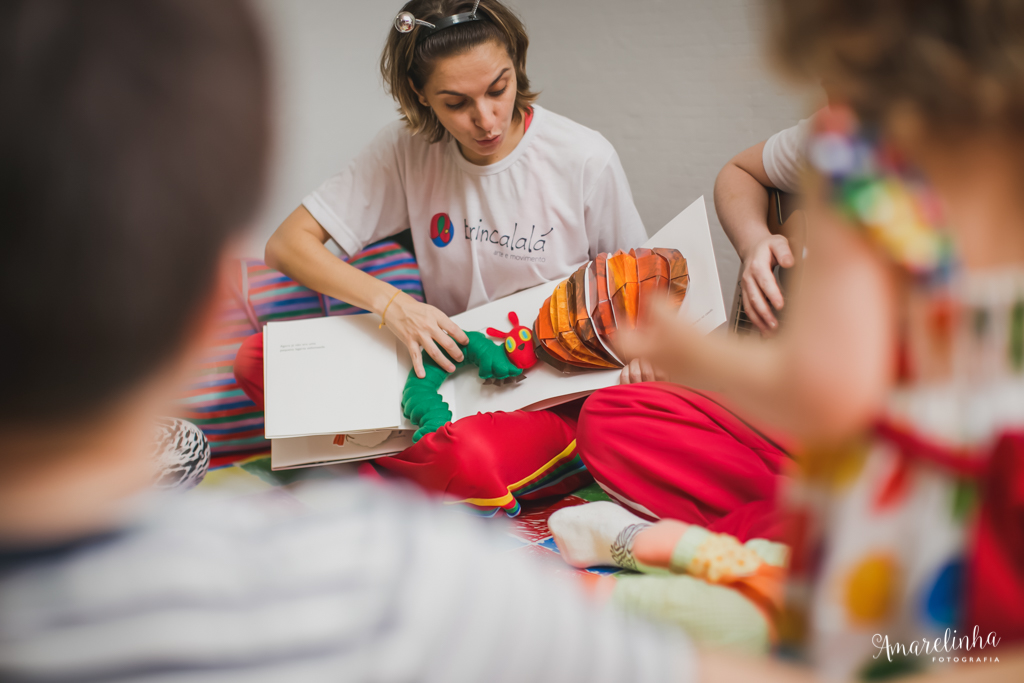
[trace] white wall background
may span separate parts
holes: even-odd
[[[713,212],[712,188],[717,171],[736,152],[799,120],[809,99],[778,84],[765,65],[758,0],[508,0],[521,15],[532,37],[527,70],[544,106],[601,132],[617,147],[648,233],[653,233],[702,193],[706,197],[721,281],[729,305],[739,263]],[[272,48],[279,96],[279,130],[270,195],[244,252],[262,257],[264,243],[277,225],[298,205],[305,194],[347,163],[380,127],[397,116],[392,102],[382,89],[377,64],[386,33],[403,0],[258,0]]]

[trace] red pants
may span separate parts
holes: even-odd
[[[443,493],[449,501],[466,503],[488,515],[502,508],[511,517],[519,513],[519,501],[569,494],[591,481],[576,448],[576,428],[581,402],[577,401],[550,410],[483,413],[465,417],[425,436],[418,442],[398,455],[373,461],[376,466],[414,481],[428,490]]]
[[[578,446],[589,472],[608,493],[624,504],[648,516],[675,519],[732,535],[744,541],[754,538],[782,539],[784,535],[780,515],[775,511],[776,494],[788,455],[715,401],[700,394],[672,384],[646,383],[604,389],[589,397],[579,417]]]
[[[647,516],[677,519],[736,536],[744,541],[754,537],[775,539],[781,537],[774,496],[787,455],[712,399],[671,384],[649,383],[604,389],[589,397],[580,412],[580,401],[547,411],[477,414],[449,424],[398,455],[374,461],[378,468],[403,476],[451,500],[465,502],[488,514],[502,509],[512,516],[519,512],[519,501],[572,492],[588,480],[582,464],[613,497]],[[258,406],[263,407],[263,373],[262,334],[246,339],[236,357],[235,374],[239,385]]]

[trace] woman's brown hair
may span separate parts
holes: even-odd
[[[482,20],[458,24],[418,41],[424,27],[418,25],[411,33],[400,33],[392,27],[382,54],[380,66],[386,89],[398,103],[402,118],[415,134],[424,134],[430,142],[439,142],[447,133],[430,107],[422,104],[413,86],[421,92],[438,60],[463,53],[490,40],[504,46],[513,63],[517,80],[516,104],[513,119],[516,123],[537,97],[531,90],[525,67],[529,40],[524,26],[515,14],[498,0],[481,0],[477,11]],[[410,0],[401,8],[420,20],[432,23],[456,14],[473,12],[474,0]]]
[[[836,90],[834,94],[851,105],[863,118],[880,122],[898,106],[912,105],[918,115],[935,128],[950,131],[984,126],[1024,134],[1024,3],[1020,0],[771,0],[768,4],[774,31],[774,52],[789,73],[806,78],[821,78]]]

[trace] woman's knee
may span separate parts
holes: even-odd
[[[598,390],[589,397],[580,411],[577,441],[580,448],[584,453],[606,450],[611,443],[622,437],[625,432],[635,433],[640,431],[638,422],[652,417],[651,410],[664,403],[667,393],[657,384],[645,383],[643,384],[619,385]]]
[[[636,405],[636,401],[642,392],[638,391],[640,385],[618,385],[598,390],[589,396],[580,411],[579,421],[581,428],[586,424],[592,428],[601,429],[605,425],[605,419],[614,416],[620,416],[632,406]]]

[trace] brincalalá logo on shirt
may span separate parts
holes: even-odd
[[[511,233],[504,233],[497,229],[484,228],[482,218],[477,226],[472,226],[464,219],[464,238],[469,241],[484,242],[499,247],[494,254],[508,258],[544,262],[544,258],[536,255],[545,253],[548,236],[554,231],[554,227],[538,232],[536,225],[532,225],[528,233],[524,228],[521,232],[516,222]]]
[[[444,213],[438,213],[431,219],[430,236],[434,245],[440,248],[447,246],[452,240],[454,233],[454,226],[448,214]]]

